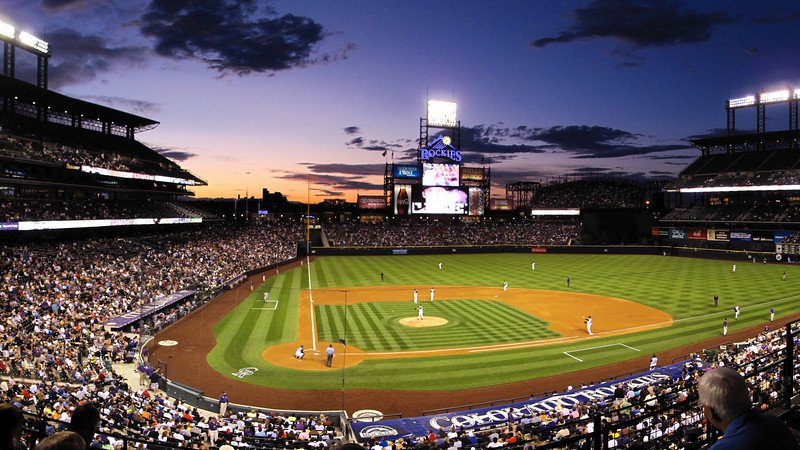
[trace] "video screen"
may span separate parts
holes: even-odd
[[[446,164],[424,163],[422,181],[423,186],[434,186],[455,187],[459,186],[459,164]]]
[[[445,214],[462,215],[467,213],[467,207],[468,197],[467,192],[457,189],[442,187],[430,187],[416,190],[413,197],[411,214]]]

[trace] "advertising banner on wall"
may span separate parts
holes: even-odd
[[[483,429],[506,426],[509,422],[565,407],[570,408],[574,405],[613,397],[616,383],[625,383],[636,389],[642,389],[647,386],[673,380],[680,376],[686,362],[678,362],[657,369],[653,371],[641,373],[621,379],[601,383],[585,388],[552,396],[536,398],[514,403],[461,411],[447,412],[434,415],[367,422],[353,422],[351,426],[359,442],[367,442],[373,438],[395,440],[400,437],[423,436],[430,430],[471,429]]]
[[[795,234],[795,231],[775,231],[774,234],[774,238],[773,242],[776,244],[783,242],[785,239],[794,234]]]
[[[483,181],[485,178],[485,173],[483,168],[461,167],[460,177],[462,181]]]
[[[709,229],[706,232],[707,240],[712,241],[725,241],[725,242],[729,241],[729,230]]]
[[[395,185],[393,196],[394,214],[398,216],[403,216],[411,214],[410,203],[411,205],[412,185]]]
[[[394,178],[407,179],[416,179],[420,178],[421,174],[420,167],[417,165],[403,165],[395,164],[393,167],[393,174]]]
[[[704,229],[689,229],[688,232],[688,239],[691,240],[706,240],[706,230]]]
[[[476,188],[472,187],[468,189],[468,199],[469,203],[468,208],[468,214],[471,216],[480,216],[484,215],[484,207],[485,203],[484,190],[481,188]]]
[[[729,241],[747,242],[751,242],[753,240],[751,231],[747,230],[730,230]]]
[[[681,240],[685,240],[686,238],[686,233],[685,229],[677,228],[670,228],[669,231],[669,238],[672,239]]]
[[[386,209],[386,199],[382,195],[374,196],[363,195],[359,195],[357,201],[357,205],[358,209],[375,210],[382,209]]]
[[[503,198],[491,198],[490,201],[490,209],[494,210],[507,211],[512,210],[511,202],[507,199]]]

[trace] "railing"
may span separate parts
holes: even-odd
[[[653,448],[668,448],[672,443],[697,448],[714,443],[721,434],[704,419],[698,399],[695,381],[683,388],[687,395],[684,400],[675,400],[673,392],[659,397],[659,408],[654,408],[647,405],[653,399],[623,408],[632,412],[627,417],[619,410],[608,409],[581,420],[547,426],[524,426],[522,430],[527,439],[508,447],[520,448],[527,442],[536,442],[536,449],[565,448],[575,448],[601,450],[612,448],[628,448],[636,444],[649,445]],[[800,320],[785,324],[781,348],[734,367],[741,372],[751,387],[754,403],[762,410],[766,411],[782,407],[790,409],[792,399],[797,395],[792,376],[800,371],[795,350],[794,340],[800,333]],[[782,384],[770,383],[770,379],[780,380]]]

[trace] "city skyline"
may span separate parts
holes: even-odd
[[[382,193],[384,163],[415,161],[420,116],[424,117],[427,98],[457,102],[465,165],[492,167],[493,197],[503,196],[506,182],[540,181],[570,173],[593,173],[645,179],[673,177],[700,154],[688,144],[688,137],[718,134],[725,126],[724,100],[788,86],[800,87],[791,37],[800,22],[800,5],[786,1],[760,5],[663,1],[505,2],[499,6],[480,1],[412,2],[308,2],[229,0],[215,2],[169,1],[11,0],[0,12],[0,18],[51,43],[50,89],[157,120],[158,128],[138,134],[136,138],[210,183],[194,190],[197,197],[259,196],[263,188],[284,193],[291,200],[318,200]],[[767,130],[787,128],[783,107],[769,107]],[[35,60],[17,53],[19,78],[32,82]],[[754,112],[742,111],[736,125],[744,131],[755,128]]]

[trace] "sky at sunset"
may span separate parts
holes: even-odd
[[[492,168],[493,197],[503,196],[505,183],[524,180],[542,181],[569,173],[592,173],[647,178],[673,177],[700,153],[688,144],[688,137],[717,134],[725,127],[724,100],[800,84],[800,48],[795,41],[800,29],[800,3],[793,1],[749,2],[709,1],[445,1],[321,0],[317,1],[61,0],[4,0],[0,5],[0,18],[51,43],[50,89],[157,120],[161,125],[136,137],[209,182],[194,191],[198,197],[260,196],[262,188],[283,192],[293,200],[305,201],[309,184],[312,200],[382,193],[384,163],[415,160],[420,117],[425,115],[425,98],[457,101],[465,164]],[[786,105],[768,108],[767,131],[788,128]],[[18,77],[33,82],[35,57],[18,51]],[[754,112],[737,113],[737,126],[744,131],[755,128]]]

